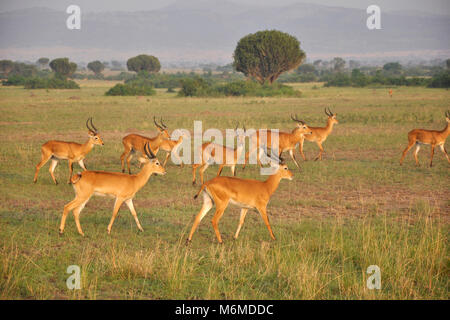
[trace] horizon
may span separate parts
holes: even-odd
[[[78,1],[82,11],[82,30],[64,31],[63,21],[69,16],[65,12],[65,6],[69,1],[41,0],[37,1],[21,1],[0,4],[0,15],[4,16],[0,26],[0,35],[4,41],[0,48],[0,58],[21,61],[34,61],[43,55],[52,58],[67,56],[73,61],[112,60],[125,61],[130,57],[140,53],[152,54],[158,57],[163,65],[202,64],[210,63],[224,65],[231,62],[235,44],[243,35],[261,30],[275,29],[292,34],[297,37],[309,60],[328,59],[339,57],[372,63],[395,60],[402,62],[438,59],[444,59],[450,55],[450,41],[441,37],[450,26],[450,2],[434,0],[436,7],[445,8],[438,13],[424,12],[432,7],[419,1],[398,1],[394,3],[387,1],[377,1],[382,4],[382,29],[369,32],[362,30],[364,19],[369,15],[360,9],[369,1],[333,1],[321,0],[316,2],[284,0],[274,5],[270,3],[251,0],[240,1],[220,0],[212,1],[196,0],[188,2],[175,0],[146,2],[139,0],[132,0],[126,5],[115,3],[103,6],[107,1],[88,2],[84,0]],[[310,21],[310,15],[299,10],[299,18],[291,17],[285,22],[282,16],[276,16],[277,13],[289,15],[282,9],[302,6],[316,15],[323,13],[325,19],[335,19],[336,28],[331,29],[322,21]],[[420,41],[404,43],[403,39],[408,32],[417,36]],[[149,38],[142,44],[140,36],[129,37],[136,30]],[[414,25],[414,19],[421,19],[418,24],[426,25],[417,31],[410,30]],[[48,26],[39,24],[39,20],[34,21],[33,14],[47,20]],[[236,22],[247,25],[247,30],[234,30]],[[118,19],[117,23],[124,23],[125,27],[117,28],[108,18]],[[269,17],[272,8],[277,21],[268,22],[265,17]],[[30,15],[23,17],[13,14],[21,10],[29,11]],[[138,31],[146,26],[136,22],[137,18],[148,25],[149,31]],[[153,21],[164,15],[169,16],[159,25]],[[354,29],[355,22],[348,19],[361,19],[358,31]],[[46,15],[48,11],[61,12],[61,17]],[[174,4],[183,4],[180,10],[173,10]],[[334,9],[345,17],[331,15]],[[223,26],[214,24],[215,17],[222,22]],[[251,17],[244,24],[242,17]],[[200,34],[185,31],[186,27]],[[189,11],[191,5],[197,5],[196,9]],[[369,50],[368,45],[373,45],[373,50]],[[353,31],[353,37],[346,36]],[[141,4],[142,10],[136,10]],[[401,10],[402,5],[409,5]],[[202,9],[202,14],[195,15]],[[422,34],[416,35],[421,30]]]

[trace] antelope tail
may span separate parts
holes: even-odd
[[[197,193],[198,194],[194,195],[194,199],[197,199],[198,195],[202,192],[205,187],[205,183],[204,185],[203,183],[200,189]]]
[[[76,184],[81,178],[82,177],[81,172],[78,172],[78,173],[72,176],[71,178],[71,182],[72,184]]]

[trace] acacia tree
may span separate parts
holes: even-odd
[[[46,67],[47,66],[49,62],[49,58],[43,57],[42,57],[38,59],[37,62],[42,69]]]
[[[88,62],[87,68],[95,73],[96,76],[100,75],[103,70],[104,70],[105,66],[103,63],[98,60],[94,61],[93,61],[89,63]]]
[[[334,70],[334,71],[338,72],[342,72],[344,68],[346,63],[345,60],[339,57],[335,57],[332,61],[333,66]]]
[[[129,71],[134,71],[138,73],[142,71],[146,71],[150,73],[156,73],[160,70],[161,66],[159,61],[157,57],[149,55],[142,54],[135,57],[130,58],[127,62],[127,67]]]
[[[53,60],[52,60],[49,65],[53,72],[55,72],[56,76],[62,79],[65,79],[70,76],[76,71],[77,67],[76,63],[70,62],[68,58],[58,58]]]
[[[267,80],[271,85],[282,73],[298,67],[305,59],[305,52],[300,49],[300,43],[294,36],[275,30],[267,30],[250,34],[240,39],[234,52],[234,58],[233,67],[238,71],[249,77],[255,78],[259,83],[264,84]]]

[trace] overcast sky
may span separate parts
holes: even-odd
[[[129,11],[150,10],[166,6],[177,1],[177,0],[122,0],[117,1],[105,0],[0,0],[0,11],[6,11],[41,6],[60,10],[64,10],[71,4],[78,4],[84,12],[96,11]],[[372,4],[379,5],[382,10],[391,11],[419,11],[450,15],[450,0],[277,0],[275,4],[279,5],[297,3],[301,2],[306,3],[312,3],[333,6],[357,8],[363,9]],[[230,0],[241,3],[268,5],[273,4],[274,0]],[[186,3],[191,0],[178,0]],[[192,0],[198,2],[208,0]],[[215,2],[221,0],[211,0]]]

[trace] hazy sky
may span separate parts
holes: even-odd
[[[0,11],[6,11],[41,6],[60,10],[64,10],[69,4],[78,4],[85,12],[96,11],[130,11],[149,10],[163,7],[169,4],[176,2],[177,0],[128,0],[124,1],[98,0],[0,0]],[[450,0],[277,0],[276,5],[290,4],[299,2],[320,4],[324,5],[333,6],[357,8],[363,9],[372,4],[379,5],[382,10],[391,11],[419,11],[450,15]],[[275,2],[272,0],[230,0],[235,2],[252,4],[269,5]],[[191,0],[179,0],[185,3]],[[195,1],[209,1],[207,0],[192,0]],[[221,0],[211,0],[215,2]]]

